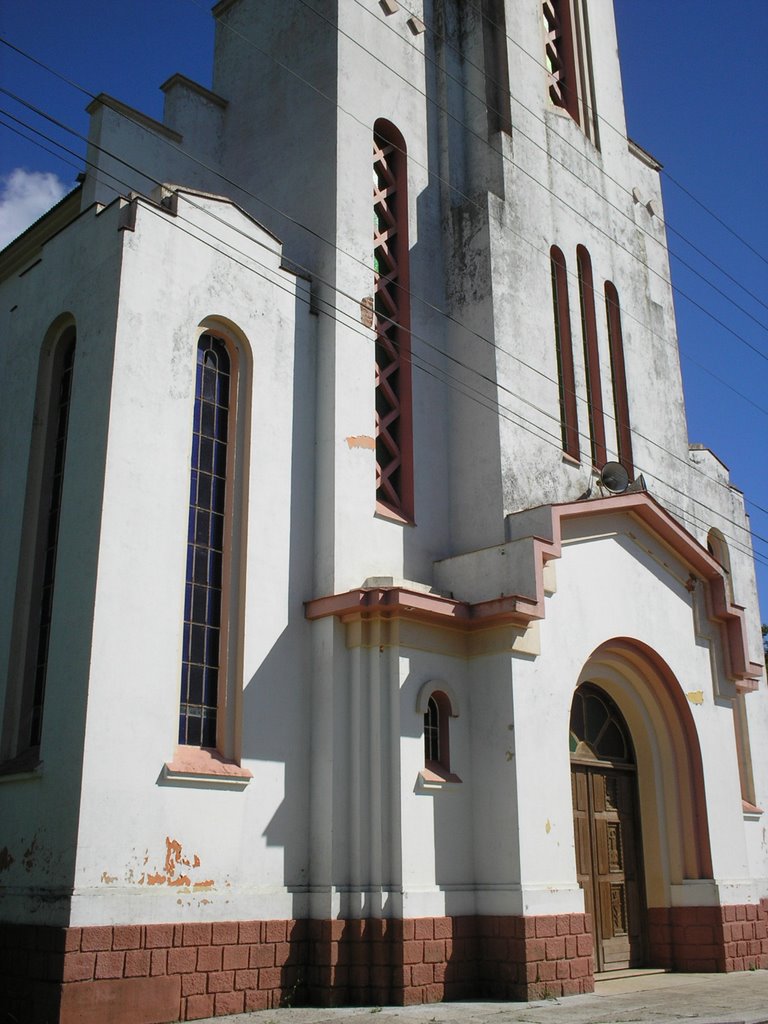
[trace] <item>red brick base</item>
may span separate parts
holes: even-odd
[[[768,969],[768,898],[757,904],[703,907],[652,908],[648,910],[650,959],[654,965],[681,971],[727,972],[754,969]]]
[[[186,1020],[289,1005],[402,1005],[480,997],[527,1000],[587,992],[594,988],[594,966],[589,917],[583,914],[530,917],[471,916],[399,920],[297,921],[258,921],[72,928],[0,925],[0,989],[4,994],[0,1024],[17,1019],[33,1024],[71,1024],[75,1021],[108,1020],[113,1024]],[[758,905],[705,908],[654,908],[649,911],[650,964],[681,970],[726,971],[768,967],[768,899]]]

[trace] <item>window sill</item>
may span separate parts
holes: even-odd
[[[380,501],[376,501],[375,517],[406,526],[415,526],[415,521],[411,518],[406,516]]]
[[[435,763],[431,763],[419,771],[417,783],[419,789],[423,791],[436,791],[452,788],[454,785],[463,783],[461,779],[457,774],[446,770],[441,766]]]
[[[757,819],[764,813],[762,808],[743,799],[742,802],[742,808],[743,814],[746,818]]]
[[[176,750],[173,760],[164,764],[160,781],[166,784],[197,785],[221,788],[244,788],[250,781],[253,776],[251,771],[230,760],[225,759],[216,749],[179,745]]]
[[[39,747],[32,747],[20,754],[0,764],[0,783],[39,779],[42,775],[42,764]]]

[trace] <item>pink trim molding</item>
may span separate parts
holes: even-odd
[[[173,760],[164,764],[164,776],[170,780],[188,780],[209,778],[220,781],[230,781],[244,785],[253,777],[251,771],[242,767],[236,763],[226,759],[216,749],[183,745],[178,745]]]
[[[744,609],[731,602],[722,568],[701,544],[646,492],[636,492],[597,499],[547,506],[550,517],[544,536],[530,537],[534,546],[535,597],[511,595],[474,603],[417,591],[401,586],[361,588],[313,599],[305,603],[306,616],[310,621],[334,615],[344,622],[381,618],[407,620],[445,626],[467,632],[502,625],[524,625],[545,617],[544,564],[562,555],[562,522],[609,514],[622,514],[637,520],[675,555],[689,569],[691,589],[700,582],[704,585],[708,619],[721,625],[729,673],[740,691],[755,690],[762,675],[763,666],[749,658]]]

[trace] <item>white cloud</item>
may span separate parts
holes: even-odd
[[[0,250],[6,246],[62,198],[68,190],[64,183],[53,173],[46,173],[17,168],[8,175],[0,179]]]

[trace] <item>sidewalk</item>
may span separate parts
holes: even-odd
[[[208,1019],[198,1024],[618,1024],[692,1022],[699,1024],[768,1024],[768,970],[728,974],[683,974],[643,973],[597,982],[595,994],[526,1003],[473,1002],[429,1004],[411,1007],[315,1009],[307,1008],[270,1010]]]

